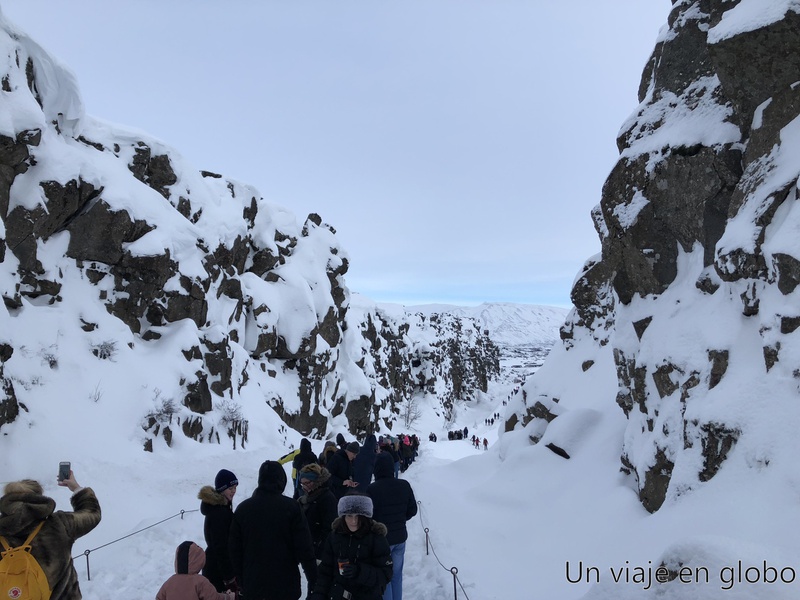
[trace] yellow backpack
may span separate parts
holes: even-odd
[[[23,544],[12,549],[4,538],[0,535],[0,543],[4,549],[0,554],[0,598],[8,598],[12,600],[50,600],[51,592],[47,578],[41,566],[31,553],[31,542],[38,533],[44,523],[43,520],[31,533]]]

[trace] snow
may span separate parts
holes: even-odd
[[[720,22],[709,30],[708,37],[709,43],[717,43],[740,34],[759,29],[780,20],[790,11],[800,13],[800,0],[772,0],[765,2],[758,0],[743,0],[724,13]]]
[[[639,214],[650,202],[639,189],[638,189],[628,203],[621,203],[614,207],[613,214],[619,223],[620,227],[624,230],[629,228],[636,223]]]
[[[528,385],[554,389],[562,411],[538,445],[530,444],[529,429],[500,434],[501,425],[485,426],[485,418],[506,410],[501,400],[521,401],[521,394],[511,395],[510,383],[496,382],[484,398],[461,406],[452,428],[464,428],[490,441],[489,451],[475,450],[468,441],[447,441],[447,428],[432,409],[410,429],[423,440],[419,458],[405,474],[420,503],[420,514],[410,522],[404,577],[407,599],[436,600],[453,597],[454,583],[461,598],[497,600],[659,598],[795,598],[797,582],[764,584],[736,580],[738,569],[773,567],[787,579],[800,567],[800,545],[790,524],[800,519],[800,477],[791,457],[800,452],[789,417],[779,429],[768,416],[714,479],[692,492],[670,500],[656,514],[647,514],[618,465],[627,422],[614,400],[614,364],[607,347],[591,351],[584,345],[568,351],[558,345]],[[79,293],[65,293],[65,301],[41,312],[37,330],[25,332],[28,371],[14,370],[15,382],[26,383],[25,398],[37,419],[18,423],[0,441],[4,482],[30,476],[41,481],[60,509],[69,509],[68,492],[54,484],[58,461],[71,460],[78,482],[95,488],[103,509],[103,520],[94,532],[79,540],[72,551],[85,598],[129,600],[152,597],[171,572],[174,548],[185,539],[204,544],[196,494],[221,467],[231,469],[241,481],[234,505],[253,492],[260,462],[277,458],[299,444],[299,434],[287,429],[267,406],[251,423],[251,442],[244,450],[193,441],[176,434],[171,449],[158,440],[152,453],[141,451],[135,401],[103,393],[110,378],[127,377],[120,388],[159,405],[176,371],[192,370],[183,363],[165,361],[164,345],[183,347],[192,343],[195,325],[187,321],[150,346],[154,360],[136,357],[126,344],[132,334],[108,315],[98,341],[117,339],[116,356],[79,372],[80,364],[61,353],[54,369],[46,361],[59,348],[81,347],[83,336],[63,324],[85,309]],[[660,564],[688,567],[687,581],[708,571],[708,582],[649,584],[638,576],[649,568],[651,580]],[[711,331],[709,314],[680,315],[682,326],[651,333],[654,344],[692,328]],[[761,368],[746,353],[736,365],[737,383],[756,379]],[[61,384],[61,398],[42,397],[43,382]],[[125,374],[116,367],[124,356],[142,364]],[[715,334],[736,340],[738,328],[731,322]],[[569,451],[569,461],[545,447],[549,441]],[[19,339],[11,318],[3,336]],[[589,358],[596,362],[583,376],[579,365]],[[747,411],[728,387],[728,401]],[[686,347],[687,356],[699,351],[701,342]],[[439,436],[436,444],[427,440],[431,430]],[[318,453],[324,442],[315,439],[311,444]],[[684,268],[696,267],[688,256]]]
[[[700,78],[691,83],[680,96],[663,89],[660,97],[654,99],[652,87],[638,108],[620,128],[620,132],[626,131],[636,124],[636,134],[629,147],[622,152],[621,156],[633,159],[642,154],[651,153],[657,156],[667,147],[691,147],[695,145],[712,146],[740,141],[741,133],[736,125],[729,121],[733,113],[732,106],[719,103],[716,91],[720,85],[718,77],[714,75]]]
[[[800,344],[784,335],[780,365],[765,374],[762,348],[777,328],[771,317],[744,318],[736,284],[709,297],[692,285],[704,267],[701,250],[680,253],[676,283],[660,297],[639,298],[617,309],[613,345],[581,343],[579,328],[570,350],[557,344],[544,365],[517,391],[513,381],[500,379],[474,400],[459,403],[449,425],[434,403],[423,403],[424,415],[407,430],[423,440],[419,458],[405,474],[420,503],[420,514],[409,523],[404,583],[408,600],[440,600],[452,597],[488,600],[560,600],[797,598],[800,548],[795,526],[800,518],[800,440],[797,435],[800,385],[792,370],[800,361]],[[282,280],[270,286],[253,275],[241,279],[250,297],[274,310],[231,323],[225,297],[208,309],[212,324],[202,331],[189,319],[158,329],[161,338],[145,342],[97,302],[98,288],[64,255],[69,235],[61,231],[40,244],[37,255],[46,272],[61,272],[60,302],[26,299],[15,309],[0,303],[0,342],[14,341],[14,354],[1,365],[25,409],[0,434],[1,483],[28,477],[39,480],[61,509],[69,510],[69,493],[54,482],[59,461],[70,460],[78,481],[95,489],[104,513],[99,526],[72,549],[85,598],[124,600],[152,597],[171,573],[175,546],[187,539],[204,545],[197,493],[222,467],[232,470],[241,481],[234,506],[254,491],[259,464],[299,446],[300,434],[286,427],[269,403],[280,396],[288,412],[299,408],[296,377],[282,372],[269,386],[243,385],[236,402],[220,400],[209,420],[247,407],[248,443],[236,449],[224,435],[221,443],[195,441],[177,432],[168,448],[162,436],[155,437],[152,453],[143,450],[147,417],[157,414],[178,431],[184,419],[198,416],[175,402],[181,380],[193,381],[198,361],[182,358],[201,336],[215,343],[241,328],[244,347],[232,359],[236,373],[258,368],[247,358],[259,329],[278,329],[292,351],[324,310],[330,283],[315,257],[337,247],[330,229],[310,225],[303,235],[291,212],[260,202],[254,238],[277,253],[276,230],[301,239],[290,261],[276,270]],[[229,243],[240,226],[242,210],[257,193],[243,183],[194,178],[183,168],[175,192],[191,190],[191,201],[204,209],[196,224],[178,217],[158,192],[132,181],[121,160],[54,133],[22,95],[0,117],[0,131],[11,134],[32,126],[44,128],[38,163],[15,180],[11,200],[33,206],[43,202],[38,183],[45,176],[61,181],[80,172],[87,182],[105,187],[105,200],[159,226],[129,248],[142,255],[168,248],[184,274],[200,273],[193,242],[200,236],[211,246]],[[720,416],[743,433],[719,472],[707,482],[697,481],[700,448],[685,448],[675,432],[680,390],[662,399],[658,418],[650,432],[635,409],[627,419],[615,401],[618,383],[612,348],[635,348],[640,361],[657,361],[669,348],[677,382],[687,366],[706,362],[709,349],[732,348],[726,379],[703,395],[686,400],[686,423],[707,423]],[[683,97],[663,97],[641,121],[667,124],[632,145],[627,154],[658,152],[667,145],[738,141],[739,130],[725,121],[729,109],[708,100],[698,108]],[[62,127],[100,141],[145,139],[154,153],[167,152],[177,166],[182,158],[155,139],[84,116],[69,70],[48,59],[33,42],[23,41],[28,54],[45,65],[45,115],[64,115]],[[677,461],[666,501],[653,515],[644,510],[630,477],[619,471],[622,450],[641,468],[654,444],[662,444]],[[390,327],[407,321],[414,341],[433,342],[418,316],[401,306],[378,305],[353,293],[342,352],[357,353],[358,314],[378,310]],[[796,180],[800,123],[789,123],[763,174],[762,195]],[[793,203],[786,202],[767,233],[765,253],[794,248],[800,226]],[[539,421],[503,434],[504,423],[484,424],[493,414],[522,414],[541,397],[558,416],[546,429]],[[739,220],[730,222],[719,247],[742,247],[763,197],[755,193]],[[360,357],[342,356],[341,387],[357,395],[372,393],[364,373],[353,366]],[[760,297],[763,315],[795,314],[797,301],[768,288]],[[558,313],[537,313],[510,304],[506,313],[530,327],[551,318],[547,340],[556,339]],[[718,39],[742,30],[739,20],[758,3],[742,0],[716,28]],[[0,268],[0,291],[14,296],[16,258],[8,251]],[[491,442],[488,451],[475,449],[468,441],[447,441],[447,429],[463,428]],[[689,91],[709,99],[719,82],[708,77]],[[641,195],[617,216],[631,223],[645,199]],[[653,583],[661,564],[680,575],[670,583]],[[655,316],[639,341],[631,324],[647,316]],[[328,438],[344,431],[345,417],[331,418]],[[797,2],[776,2],[765,18],[796,7]],[[549,443],[567,451],[568,459],[550,450]],[[347,256],[337,248],[330,261]],[[97,325],[88,333],[81,322]],[[258,366],[279,369],[266,360]],[[312,441],[318,453],[324,440]]]

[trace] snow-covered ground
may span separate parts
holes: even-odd
[[[404,582],[406,600],[569,600],[584,597],[602,600],[649,597],[672,599],[796,598],[796,583],[780,583],[781,572],[787,580],[799,565],[793,524],[800,518],[797,498],[770,498],[773,487],[766,480],[762,493],[750,493],[743,504],[724,499],[737,473],[722,471],[705,491],[649,515],[617,469],[625,421],[621,411],[584,411],[581,420],[574,415],[563,421],[561,432],[572,430],[571,460],[566,460],[540,445],[531,446],[524,431],[497,436],[499,425],[487,426],[484,420],[500,410],[512,384],[496,385],[490,396],[470,406],[462,406],[455,425],[490,441],[489,451],[477,450],[467,441],[448,441],[441,419],[431,410],[412,428],[422,439],[421,455],[403,476],[411,482],[420,505],[420,514],[409,522]],[[175,546],[185,539],[204,544],[197,492],[223,467],[235,471],[240,483],[234,506],[253,492],[260,462],[282,456],[300,437],[288,430],[264,443],[236,451],[176,436],[173,449],[157,446],[155,453],[145,453],[129,440],[108,438],[106,452],[84,452],[89,428],[65,433],[49,422],[31,433],[37,440],[61,439],[60,446],[41,444],[17,451],[12,465],[6,461],[5,475],[38,477],[62,509],[69,510],[69,491],[54,484],[58,460],[71,460],[78,482],[95,488],[103,509],[103,520],[94,532],[76,542],[73,553],[86,599],[132,600],[152,597],[171,572]],[[700,567],[707,568],[709,582],[654,584],[657,565],[673,556],[693,558],[692,577],[704,577]],[[776,567],[779,579],[773,584],[738,582],[733,556],[742,561],[742,578],[747,567]],[[109,412],[106,427],[124,429]],[[769,513],[762,511],[757,498],[762,496]],[[432,430],[440,441],[427,441]],[[314,440],[315,451],[323,444]]]

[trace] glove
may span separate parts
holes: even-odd
[[[356,577],[358,570],[358,565],[354,564],[346,564],[341,569],[341,574],[344,578],[348,578],[348,579]]]
[[[235,594],[239,593],[238,592],[238,586],[235,579],[236,578],[228,580],[223,581],[223,585],[225,586],[226,590],[232,592]]]

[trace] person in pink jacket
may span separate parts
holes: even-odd
[[[178,546],[175,556],[175,572],[161,587],[156,596],[156,600],[234,600],[236,595],[232,592],[218,592],[210,581],[199,573],[205,564],[205,552],[196,544],[190,541],[185,541]]]

